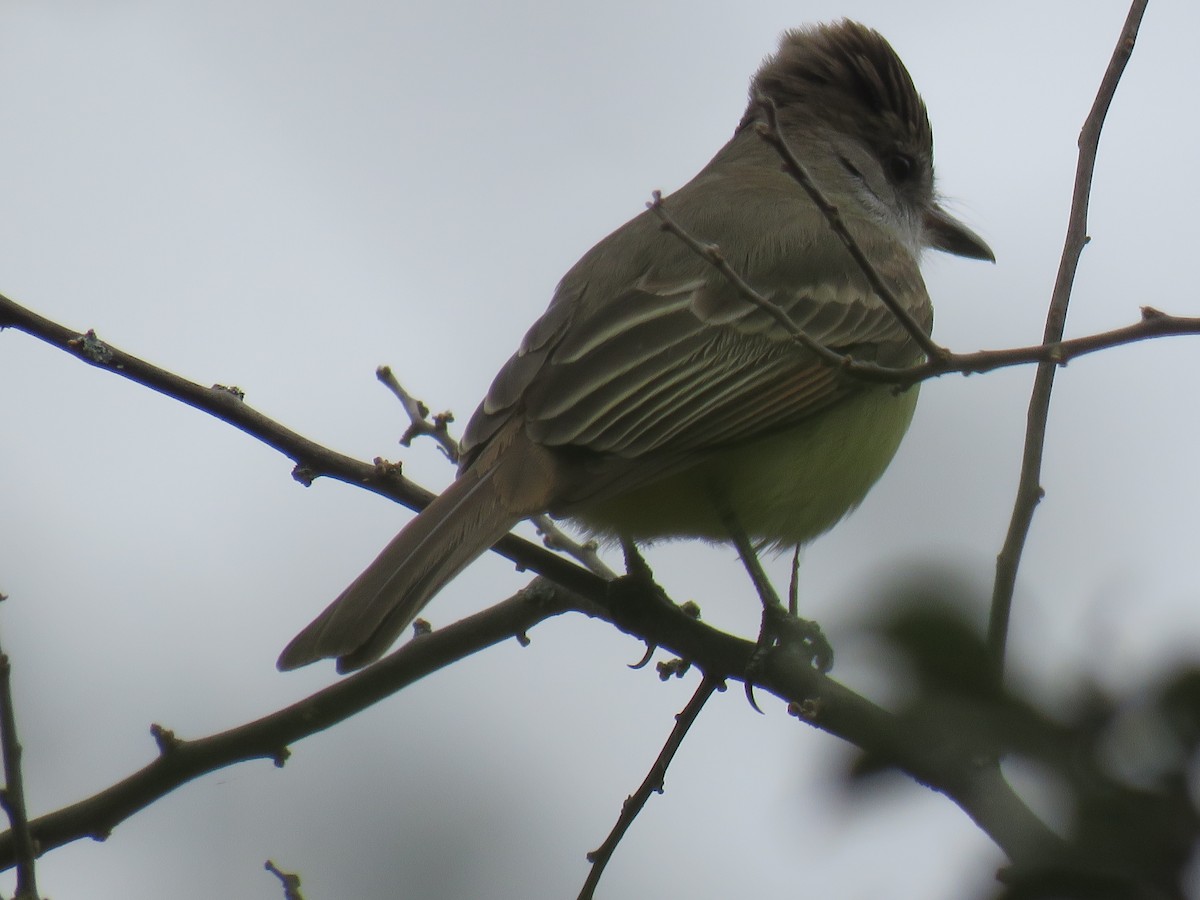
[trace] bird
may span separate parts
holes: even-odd
[[[544,513],[567,518],[598,539],[642,543],[678,538],[729,541],[731,523],[760,548],[780,549],[808,544],[854,509],[890,463],[911,421],[918,394],[848,376],[795,341],[772,313],[746,300],[732,282],[646,210],[598,242],[562,277],[547,308],[497,375],[464,431],[458,477],[391,540],[373,562],[282,651],[276,666],[286,671],[331,657],[340,673],[356,670],[382,656],[440,589],[523,519]],[[897,367],[919,363],[925,354],[909,328],[889,310],[808,194],[782,167],[780,155],[758,133],[772,105],[779,132],[839,214],[889,292],[927,335],[932,329],[932,303],[918,267],[925,248],[995,262],[986,242],[942,207],[934,185],[932,132],[927,109],[900,57],[881,34],[857,22],[843,20],[787,31],[751,79],[749,102],[731,138],[694,178],[662,201],[675,223],[699,241],[716,246],[730,267],[814,341],[854,360]]]

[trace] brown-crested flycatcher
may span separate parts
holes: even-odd
[[[278,666],[287,670],[333,656],[342,672],[358,668],[381,655],[442,587],[522,519],[540,513],[568,516],[596,535],[636,540],[686,536],[724,540],[731,520],[753,541],[775,548],[803,544],[831,527],[859,502],[889,464],[909,424],[919,392],[854,381],[796,345],[772,316],[743,299],[726,278],[645,212],[597,243],[562,279],[547,310],[501,370],[466,429],[458,478],[399,533],[366,570],[283,650]],[[884,306],[823,216],[755,130],[767,97],[777,109],[779,129],[901,305],[928,332],[933,311],[918,265],[925,246],[977,259],[993,259],[987,244],[939,207],[933,185],[932,134],[926,109],[899,57],[877,32],[847,21],[787,33],[753,78],[750,105],[731,139],[696,177],[664,201],[673,219],[694,237],[717,245],[732,267],[817,342],[854,358],[899,367],[920,361],[922,352],[902,323]]]

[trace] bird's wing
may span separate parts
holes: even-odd
[[[549,309],[528,333],[520,351],[502,369],[467,429],[468,457],[507,421],[520,416],[529,437],[538,444],[586,451],[611,458],[644,460],[719,449],[793,425],[860,387],[790,339],[785,329],[768,313],[744,299],[727,279],[652,222],[639,229],[624,228],[596,247],[563,280]],[[761,243],[743,248],[721,246],[734,269],[816,341],[855,358],[896,365],[912,363],[921,353],[904,327],[871,290],[866,279],[811,206],[798,205],[788,227],[769,232]],[[931,325],[930,303],[913,254],[866,221],[855,223],[856,237],[898,299],[926,329]],[[737,210],[753,216],[758,207],[743,200]]]

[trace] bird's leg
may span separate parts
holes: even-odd
[[[791,575],[789,585],[789,594],[788,611],[794,617],[798,617],[798,583],[801,546],[797,544],[793,551]]]
[[[665,599],[666,596],[662,589],[654,580],[653,573],[632,539],[622,536],[620,541],[624,556],[626,572],[625,576],[613,579],[610,583],[610,591],[630,591],[643,597],[646,591],[654,592]],[[632,669],[641,669],[650,663],[657,649],[657,645],[647,641],[644,655],[638,662],[631,665]]]
[[[760,671],[769,653],[783,642],[802,651],[812,666],[822,672],[827,672],[832,666],[833,650],[817,623],[796,616],[797,592],[795,574],[789,590],[789,609],[785,608],[762,568],[757,552],[735,516],[726,508],[719,507],[723,523],[763,604],[763,614],[756,648],[747,669],[746,692],[751,705],[758,710],[752,691],[753,676]]]
[[[793,551],[791,574],[789,585],[787,615],[782,619],[781,626],[793,640],[806,647],[810,663],[822,673],[828,672],[832,668],[833,650],[817,622],[798,617],[798,583],[801,548],[798,544]]]
[[[655,585],[653,574],[648,564],[632,539],[622,536],[620,542],[624,558],[627,575],[641,580],[647,584]]]

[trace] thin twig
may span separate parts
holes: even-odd
[[[457,465],[461,459],[461,445],[448,431],[454,416],[448,412],[435,415],[431,421],[428,417],[429,409],[425,403],[412,396],[400,383],[389,366],[377,367],[376,376],[399,399],[411,424],[399,441],[406,448],[417,436],[429,436],[435,440],[446,457]],[[548,515],[539,515],[530,519],[543,538],[543,544],[548,548],[568,555],[602,578],[610,580],[618,576],[602,560],[597,552],[598,546],[594,541],[580,542],[574,540],[555,524]]]
[[[267,860],[264,865],[265,869],[276,876],[284,887],[284,900],[304,900],[300,890],[301,880],[298,875],[282,871],[271,860]]]
[[[1071,339],[1057,339],[1037,345],[960,353],[941,348],[939,356],[911,366],[892,367],[855,359],[823,345],[799,328],[784,309],[758,292],[730,267],[718,245],[702,243],[683,228],[670,214],[660,193],[656,190],[647,206],[662,222],[665,229],[676,236],[729,280],[744,300],[762,309],[776,319],[795,343],[814,354],[821,362],[862,381],[907,387],[917,383],[950,374],[973,375],[1026,364],[1065,366],[1074,359],[1112,348],[1154,338],[1200,334],[1200,317],[1175,316],[1149,306],[1141,306],[1139,321],[1107,331]]]
[[[741,297],[771,315],[797,343],[818,356],[825,363],[836,368],[846,367],[853,362],[852,358],[833,350],[817,341],[797,326],[786,311],[754,289],[731,267],[717,244],[700,242],[671,217],[665,208],[661,191],[655,190],[647,207],[662,223],[664,229],[678,238],[694,252],[718,270],[737,291]]]
[[[541,586],[550,584],[540,580],[513,597],[408,644],[382,660],[298,702],[256,720],[214,735],[189,740],[173,738],[168,752],[162,752],[148,765],[95,795],[33,820],[29,827],[39,849],[44,852],[82,838],[104,839],[118,824],[190,780],[243,761],[266,759],[281,767],[287,759],[289,744],[339,723],[431,673],[500,642],[520,637],[540,622],[575,608],[593,612],[601,608],[578,595],[561,589],[548,590]],[[17,860],[16,837],[11,831],[0,835],[0,869],[10,867]]]
[[[988,635],[988,644],[997,679],[1003,678],[1006,642],[1018,567],[1036,508],[1043,494],[1040,477],[1052,389],[1057,365],[1048,360],[1039,363],[1029,404],[1021,473],[1012,515],[1005,540],[997,559]],[[1074,279],[1082,251],[1087,242],[1087,217],[1091,187],[1101,130],[1116,89],[1134,46],[1147,0],[1134,0],[1094,102],[1081,131],[1073,197],[1063,252],[1047,316],[1042,346],[1060,346]],[[1152,311],[1143,310],[1143,324],[1153,323],[1158,318]]]
[[[402,475],[398,466],[377,460],[373,465],[336,452],[288,428],[261,413],[245,402],[243,395],[218,386],[205,387],[126,352],[98,338],[93,331],[79,333],[42,316],[0,294],[0,330],[10,326],[63,350],[84,362],[172,398],[230,424],[296,462],[292,477],[306,486],[323,476],[377,493],[418,512],[436,495]],[[604,582],[579,566],[537,544],[510,534],[494,545],[493,550],[526,570],[531,570],[584,595],[604,593]]]
[[[408,393],[395,377],[390,367],[385,365],[376,368],[376,376],[400,401],[411,423],[400,439],[401,446],[408,447],[416,437],[427,436],[435,440],[448,459],[456,464],[460,461],[461,451],[459,443],[449,433],[448,425],[453,421],[453,414],[446,412],[435,415],[432,421],[428,418],[429,410],[425,404]]]
[[[617,575],[601,558],[598,552],[598,543],[594,540],[579,542],[570,537],[563,529],[558,526],[547,513],[530,519],[543,539],[544,545],[550,549],[565,553],[575,559],[595,574],[608,580],[616,579]]]
[[[617,846],[653,793],[663,793],[666,771],[683,740],[706,703],[715,691],[723,689],[723,679],[705,675],[685,708],[675,716],[676,723],[645,778],[634,794],[626,798],[617,821],[601,846],[587,854],[587,859],[593,865],[578,896],[579,900],[591,900],[600,879]]]
[[[366,487],[419,511],[433,497],[429,492],[403,479],[395,480],[403,489],[380,489],[380,479],[363,472],[364,464],[331,451],[287,429],[245,404],[242,396],[219,386],[205,387],[160,368],[100,340],[93,331],[76,332],[43,317],[0,294],[0,331],[10,326],[64,350],[83,361],[157,391],[229,423],[297,461],[296,479],[306,483],[323,476]],[[839,357],[840,370],[865,381],[905,387],[948,374],[980,374],[1015,366],[1044,363],[1061,367],[1080,357],[1149,339],[1200,334],[1200,317],[1177,316],[1143,305],[1139,321],[1104,332],[1055,342],[1012,348],[949,354],[943,362],[932,360],[914,366],[895,368]],[[764,309],[775,305],[757,295]]]
[[[875,293],[901,324],[930,360],[943,359],[949,352],[937,344],[899,301],[883,280],[867,255],[850,232],[843,219],[837,206],[828,200],[816,184],[807,169],[795,155],[779,127],[777,105],[768,97],[760,95],[757,100],[766,117],[766,122],[757,124],[756,129],[761,138],[775,148],[783,160],[785,169],[807,194],[825,217],[831,228],[855,261]]]
[[[21,766],[22,749],[17,735],[11,683],[11,664],[8,655],[0,652],[0,753],[2,753],[5,785],[0,792],[0,805],[9,819],[13,836],[16,867],[16,891],[13,900],[38,900],[35,865],[36,850],[29,825]]]

